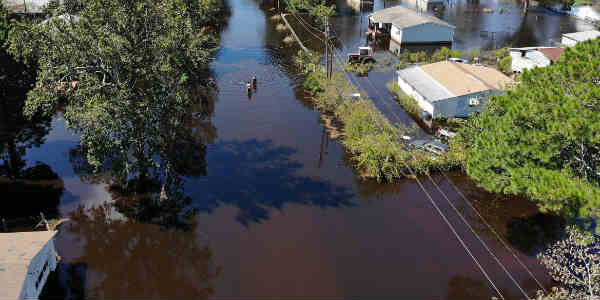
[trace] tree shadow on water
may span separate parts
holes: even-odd
[[[522,218],[512,218],[507,224],[508,241],[515,247],[524,253],[531,256],[535,255],[540,251],[544,249],[549,245],[561,238],[563,234],[566,224],[566,220],[562,217],[554,215],[538,213],[534,215]]]
[[[322,208],[349,207],[356,205],[350,201],[354,193],[347,188],[335,185],[325,180],[297,175],[304,165],[294,160],[290,157],[296,153],[295,149],[283,146],[276,146],[271,140],[261,141],[254,139],[245,141],[230,141],[220,142],[210,147],[208,153],[208,180],[191,182],[185,187],[189,194],[193,195],[194,204],[200,211],[211,212],[216,208],[223,205],[231,205],[239,208],[240,212],[236,218],[243,225],[248,226],[252,223],[260,223],[269,219],[269,209],[274,208],[282,211],[284,204],[297,204],[315,206]]]

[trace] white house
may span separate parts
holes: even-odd
[[[398,71],[398,85],[406,94],[414,98],[422,109],[431,116],[448,118],[452,117],[469,118],[473,113],[482,111],[486,105],[490,95],[502,93],[505,88],[513,84],[511,79],[497,70],[483,66],[446,61],[436,63],[411,67]]]
[[[586,31],[571,33],[566,33],[562,35],[562,38],[561,43],[564,45],[571,47],[575,46],[577,43],[589,40],[592,40],[597,38],[600,37],[600,31],[594,30],[589,30],[591,31]]]
[[[421,13],[405,7],[399,6],[393,7],[377,11],[369,16],[369,23],[377,23],[379,27],[386,27],[390,29],[390,39],[399,44],[429,44],[452,43],[454,39],[455,26],[425,13]]]
[[[521,48],[510,48],[510,55],[512,59],[512,72],[521,72],[525,69],[531,69],[535,67],[543,67],[551,65],[558,59],[565,49],[556,47],[525,47]]]
[[[597,6],[582,5],[578,5],[576,6],[572,6],[570,11],[569,13],[574,16],[581,19],[593,21],[600,21],[600,8]]]

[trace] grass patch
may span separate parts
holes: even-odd
[[[366,63],[362,64],[359,63],[355,64],[346,64],[344,67],[344,71],[347,72],[351,72],[362,75],[368,74],[368,72],[372,70],[375,64],[373,63]]]
[[[423,111],[416,100],[412,97],[403,92],[402,90],[394,80],[386,85],[389,91],[391,91],[394,95],[396,100],[401,106],[407,112],[420,118],[422,115]]]

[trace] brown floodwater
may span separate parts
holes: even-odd
[[[34,133],[27,126],[11,129],[16,132],[27,132],[35,142],[21,149],[22,169],[42,171],[44,180],[32,181],[40,189],[22,188],[32,180],[1,182],[0,189],[13,197],[20,197],[32,215],[44,211],[53,216],[69,216],[70,220],[62,224],[55,243],[62,260],[45,288],[42,298],[169,298],[174,297],[215,298],[320,297],[472,298],[499,297],[496,288],[505,298],[524,298],[521,288],[531,297],[540,289],[552,285],[548,274],[535,260],[535,253],[549,238],[547,232],[559,227],[561,220],[541,215],[533,204],[521,198],[493,195],[483,191],[461,173],[418,178],[424,189],[414,180],[402,180],[388,185],[361,180],[352,167],[351,157],[324,126],[324,121],[300,87],[302,80],[289,58],[299,50],[295,44],[287,45],[281,41],[288,33],[276,31],[269,3],[251,0],[229,1],[233,13],[221,36],[221,48],[211,66],[219,90],[191,109],[201,117],[189,127],[208,146],[200,161],[189,164],[180,189],[191,200],[186,205],[195,211],[183,223],[173,225],[171,212],[161,210],[151,201],[144,201],[145,190],[133,193],[112,186],[105,177],[92,175],[82,162],[78,135],[67,129],[60,113]],[[385,83],[393,78],[392,72],[376,72],[361,84],[380,109],[395,111],[396,121],[411,124],[412,120],[385,93]],[[332,21],[346,51],[362,43],[357,15],[341,14]],[[455,189],[454,184],[516,253],[517,260]],[[469,45],[481,42],[461,32],[462,25],[457,28],[458,45]],[[255,75],[258,80],[257,89],[249,96],[244,83]],[[491,22],[480,15],[470,26],[482,28]],[[443,14],[457,17],[448,7]],[[475,235],[459,216],[464,215]],[[527,31],[536,28],[512,24]],[[560,19],[555,26],[573,22]],[[2,137],[12,141],[19,134]],[[375,1],[376,10],[384,1]],[[487,245],[498,261],[485,249]],[[456,235],[465,243],[463,248]]]

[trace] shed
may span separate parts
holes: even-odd
[[[600,37],[600,31],[594,30],[589,30],[591,31],[586,31],[571,33],[566,33],[562,35],[562,38],[561,43],[564,45],[571,47],[575,46],[577,43],[589,40],[592,40],[597,38]]]
[[[474,113],[482,111],[486,105],[490,95],[503,93],[504,88],[514,83],[511,79],[497,70],[488,67],[447,61],[411,67],[398,71],[398,85],[406,94],[414,98],[422,109],[432,116],[437,117],[452,118],[450,117],[468,118]]]
[[[377,11],[369,16],[369,23],[378,23],[390,27],[390,35],[392,40],[400,44],[429,44],[452,43],[454,39],[455,26],[428,14],[424,13],[420,13],[411,9],[401,6],[393,7]]]

